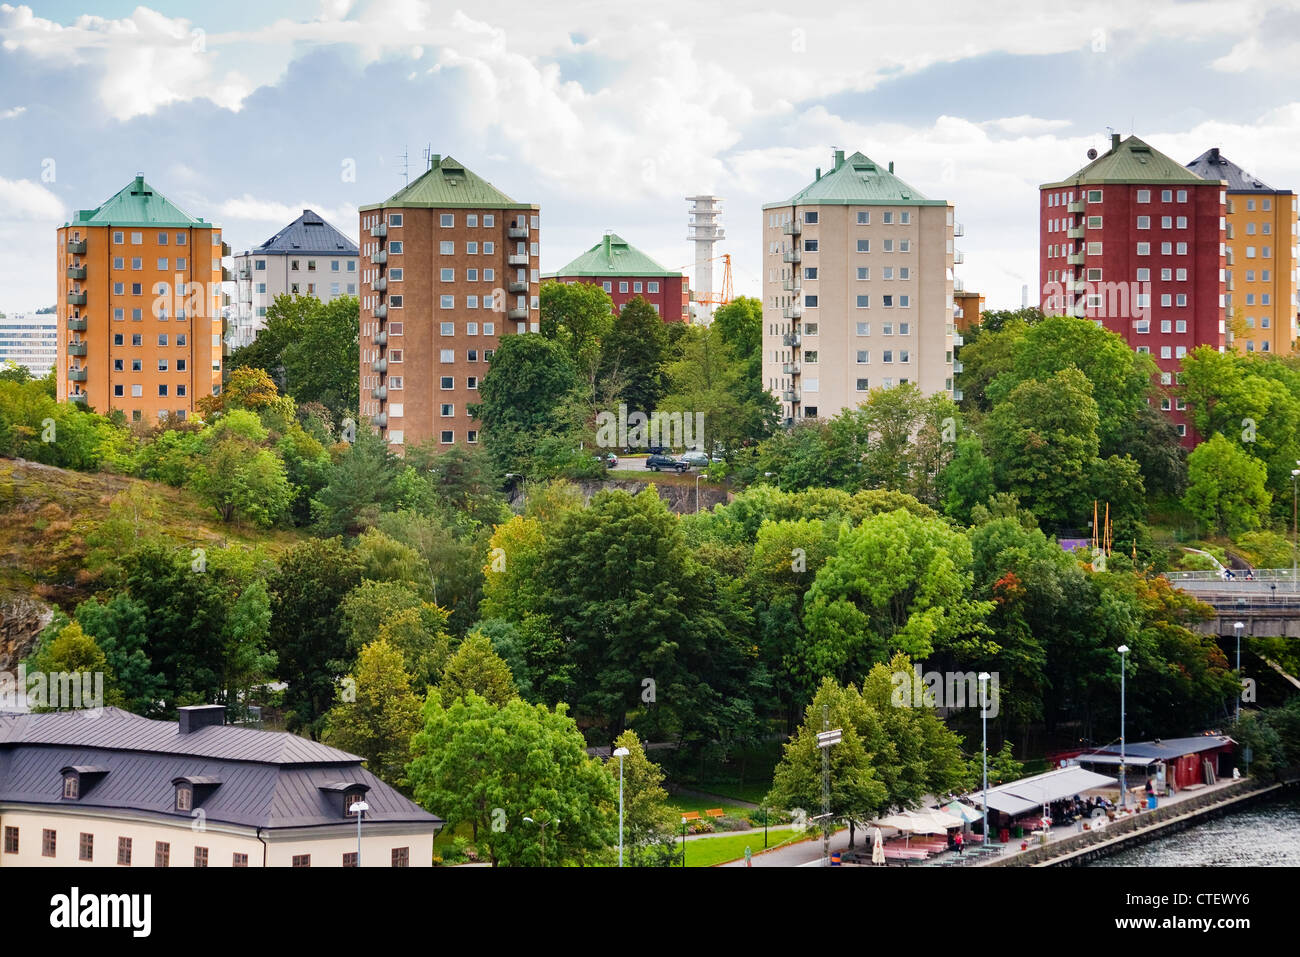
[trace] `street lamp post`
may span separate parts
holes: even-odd
[[[1245,626],[1243,622],[1237,621],[1233,627],[1236,639],[1236,667],[1239,684],[1241,679],[1241,640]],[[1239,687],[1236,696],[1237,700],[1235,717],[1238,724],[1240,720],[1240,713],[1241,693]]]
[[[1296,549],[1297,543],[1297,479],[1300,479],[1300,467],[1291,471],[1293,487],[1293,565],[1292,574],[1293,592],[1296,591],[1297,561]],[[1300,466],[1300,460],[1296,463]]]
[[[1125,711],[1126,655],[1130,649],[1126,645],[1122,645],[1117,649],[1121,656],[1121,737],[1120,741],[1121,749],[1120,775],[1121,793],[1121,807],[1126,809],[1127,803],[1126,770],[1125,764],[1126,758],[1125,746],[1126,742],[1125,731]]]
[[[699,513],[699,482],[703,475],[703,472],[698,472],[695,482],[695,512]]]
[[[357,821],[357,867],[361,867],[361,825],[363,813],[369,810],[368,804],[363,801],[359,801],[352,804],[349,808],[349,812],[356,815]]]
[[[545,821],[537,821],[530,817],[526,816],[522,819],[530,823],[534,823],[538,825],[540,830],[540,842],[541,848],[542,866],[545,867],[545,833],[546,827],[550,824],[558,824],[560,820],[556,819]]]
[[[982,838],[985,847],[990,845],[990,839],[988,824],[988,804],[987,800],[988,790],[987,755],[987,683],[991,677],[988,672],[981,672],[978,677],[981,690],[981,706],[983,730],[983,742],[982,746],[983,758],[983,799],[982,822]]]
[[[619,758],[619,867],[623,867],[623,836],[624,814],[624,766],[623,759],[630,754],[629,748],[619,747],[612,753]]]

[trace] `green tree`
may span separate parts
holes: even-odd
[[[546,866],[608,862],[609,849],[616,839],[616,785],[601,762],[586,753],[584,740],[563,704],[552,710],[514,698],[499,708],[473,693],[444,705],[436,689],[428,696],[422,714],[423,725],[412,741],[412,760],[407,772],[417,801],[442,817],[449,828],[469,823],[476,844],[496,866],[538,866],[542,864],[540,824],[545,824]]]
[[[380,638],[362,649],[351,675],[352,700],[339,700],[326,715],[323,741],[364,758],[371,772],[399,789],[406,789],[406,769],[411,757],[411,739],[421,726],[421,703],[412,691],[410,676],[405,672],[402,653]]]
[[[383,508],[392,502],[398,470],[397,461],[381,438],[366,429],[356,435],[356,441],[344,449],[328,474],[328,481],[311,500],[310,511],[318,533],[324,535],[355,534],[376,523]]]
[[[125,708],[137,714],[152,716],[156,711],[156,702],[163,696],[163,682],[160,676],[154,674],[146,649],[148,642],[147,607],[124,593],[118,593],[104,603],[93,598],[77,606],[75,617],[85,634],[92,638],[104,653],[106,664],[113,674]]]
[[[623,795],[623,827],[626,862],[630,866],[669,866],[677,856],[676,837],[677,812],[668,804],[668,795],[663,786],[664,774],[661,768],[647,758],[642,742],[633,731],[627,730],[614,741],[614,749],[626,748],[629,754],[621,758],[611,756],[606,766],[611,776],[617,781],[621,772]]]
[[[798,655],[807,684],[815,685],[823,676],[846,682],[862,678],[874,663],[886,661],[898,650],[916,658],[926,658],[937,649],[971,653],[983,648],[984,621],[992,605],[972,598],[971,552],[968,540],[939,519],[923,519],[901,510],[874,517],[855,528],[842,527],[835,553],[818,572],[805,601],[804,622],[808,639]]]
[[[964,524],[970,524],[972,508],[987,502],[994,492],[993,467],[985,453],[979,440],[972,437],[964,437],[957,440],[955,453],[938,477],[937,483],[940,493],[944,514]]]
[[[595,398],[600,368],[601,344],[614,323],[613,301],[601,286],[583,282],[563,283],[551,280],[543,282],[540,288],[540,331],[542,335],[559,343],[567,354],[580,377],[590,398]]]
[[[1098,452],[1098,413],[1089,382],[1078,369],[1065,369],[1042,381],[1032,379],[1021,382],[991,411],[984,430],[987,447],[999,488],[1014,493],[1040,520],[1057,525],[1080,521],[1090,504],[1089,469]]]
[[[601,378],[621,383],[617,397],[627,404],[629,412],[640,411],[648,414],[658,408],[660,400],[667,392],[667,366],[671,358],[667,333],[664,328],[664,321],[648,302],[638,296],[625,303],[602,341]]]
[[[122,698],[104,652],[92,637],[85,633],[76,621],[66,624],[53,638],[41,642],[36,651],[26,662],[27,675],[44,675],[46,680],[44,701],[32,701],[33,710],[42,712],[81,708],[87,704],[95,689],[95,680],[92,676],[88,684],[85,676],[99,675],[103,683],[105,705],[121,705]],[[81,674],[80,700],[63,700],[67,684],[58,678],[60,674]],[[34,699],[40,692],[30,686],[25,689]]]
[[[558,412],[574,399],[578,385],[577,372],[565,348],[557,342],[538,335],[505,336],[500,343],[487,374],[480,383],[480,402],[477,408],[483,442],[498,471],[532,474],[539,469],[538,447],[550,439],[559,439],[564,448],[577,447],[577,423]]]
[[[1216,432],[1209,440],[1202,443],[1188,456],[1188,486],[1183,498],[1184,506],[1205,525],[1219,534],[1234,536],[1260,527],[1262,516],[1266,515],[1272,498],[1267,488],[1267,470],[1264,464]]]
[[[439,685],[443,698],[448,701],[464,697],[471,693],[476,694],[498,707],[518,696],[509,666],[494,650],[490,637],[471,632],[446,662]]]
[[[326,540],[310,539],[290,548],[281,558],[279,567],[270,582],[272,616],[271,647],[277,654],[277,677],[287,682],[284,700],[292,728],[303,727],[315,737],[320,733],[321,719],[335,701],[338,678],[347,670],[349,657],[341,620],[341,605],[346,595],[361,582],[361,565],[337,538]]]

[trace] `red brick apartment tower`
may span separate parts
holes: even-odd
[[[387,200],[361,208],[360,406],[362,421],[377,429],[396,453],[432,438],[441,446],[478,443],[479,424],[467,407],[478,402],[478,388],[502,335],[538,332],[538,206],[517,203],[452,158],[433,155],[428,171]]]
[[[628,300],[638,296],[645,299],[666,322],[690,322],[688,283],[682,273],[667,270],[650,257],[615,234],[607,233],[600,242],[555,273],[542,277],[567,283],[583,282],[602,286],[611,297],[617,313]]]
[[[1225,349],[1225,241],[1226,187],[1221,181],[1204,179],[1137,138],[1113,135],[1110,150],[1062,181],[1040,186],[1040,261],[1041,307],[1046,314],[1084,316],[1121,335],[1133,349],[1151,354],[1158,367],[1161,387],[1176,386],[1183,355],[1201,345]],[[1197,444],[1182,402],[1168,388],[1158,402],[1172,417],[1187,447]]]

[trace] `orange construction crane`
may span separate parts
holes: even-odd
[[[724,264],[721,291],[702,298],[698,298],[692,290],[692,301],[703,305],[722,306],[732,302],[733,292],[731,258],[729,254],[722,254],[707,261],[711,262],[721,259]],[[692,263],[678,268],[684,271],[696,264]]]

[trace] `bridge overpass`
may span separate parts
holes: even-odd
[[[1168,572],[1165,577],[1174,585],[1213,607],[1217,613],[1214,618],[1192,627],[1201,633],[1233,637],[1235,622],[1242,622],[1245,626],[1244,634],[1262,637],[1300,637],[1300,581],[1293,577],[1290,568],[1252,571],[1252,580],[1245,580],[1243,571],[1232,580],[1224,580],[1219,572]]]

